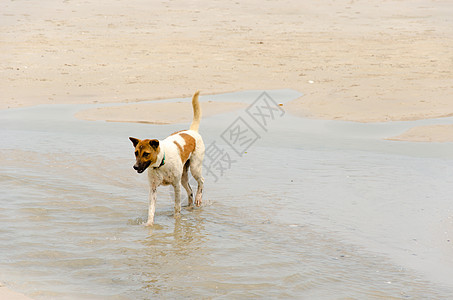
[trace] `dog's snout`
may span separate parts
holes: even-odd
[[[133,168],[134,170],[138,170],[138,166],[136,165],[134,165]]]

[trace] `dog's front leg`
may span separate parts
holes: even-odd
[[[181,193],[181,185],[179,179],[177,182],[173,184],[175,196],[175,207],[174,205],[175,211],[175,216],[179,214],[181,210],[181,199],[180,201]]]
[[[157,195],[157,188],[155,187],[150,187],[149,197],[149,201],[148,220],[145,226],[152,226],[154,222],[154,217],[156,205]]]

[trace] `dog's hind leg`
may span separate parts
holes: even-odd
[[[202,203],[202,195],[203,191],[204,179],[202,175],[202,164],[204,156],[205,149],[204,144],[201,138],[197,140],[197,146],[195,150],[192,154],[190,160],[190,171],[192,175],[198,183],[197,192],[195,198],[195,204],[198,208]]]
[[[201,206],[202,202],[202,196],[204,181],[204,179],[202,175],[202,164],[201,160],[195,160],[197,161],[192,161],[190,165],[190,170],[192,175],[196,180],[198,184],[197,191],[195,198],[195,204],[197,207]]]
[[[183,168],[183,172],[182,174],[181,181],[182,185],[186,191],[188,196],[188,206],[191,207],[193,206],[193,192],[191,187],[190,187],[188,174],[190,163],[190,159],[189,161],[188,159]]]

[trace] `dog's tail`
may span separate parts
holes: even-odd
[[[194,117],[193,115],[193,120],[190,126],[190,130],[198,131],[201,118],[202,114],[201,109],[198,98],[200,92],[198,90],[193,96],[192,101],[193,111]]]

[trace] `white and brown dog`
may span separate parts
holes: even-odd
[[[161,185],[173,185],[175,194],[175,215],[179,214],[181,209],[181,183],[188,195],[188,202],[189,206],[193,206],[193,194],[189,182],[188,174],[189,168],[192,175],[196,180],[198,185],[195,201],[195,206],[200,206],[202,202],[202,195],[204,179],[202,176],[202,165],[205,149],[202,138],[198,132],[201,116],[201,110],[198,98],[199,92],[196,92],[192,98],[193,114],[193,120],[189,130],[185,130],[174,133],[162,141],[155,139],[148,139],[140,140],[136,138],[130,137],[135,149],[136,162],[133,167],[139,174],[148,169],[148,177],[150,186],[148,220],[146,225],[152,225],[154,221],[155,208],[157,196],[157,187]]]

